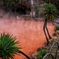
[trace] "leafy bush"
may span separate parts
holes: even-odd
[[[45,7],[45,17],[51,20],[55,18],[58,12],[58,11],[54,4],[48,3],[50,4],[46,4]]]
[[[3,2],[3,6],[2,6],[6,11],[10,11],[10,10],[14,12],[16,11],[20,12],[18,11],[23,12],[25,11],[25,14],[27,10],[30,11],[29,8],[30,10],[30,4],[27,2],[26,4],[26,0],[2,0]]]
[[[55,26],[55,30],[59,30],[59,26]]]
[[[15,36],[14,38],[8,34],[3,33],[3,34],[0,35],[0,57],[3,59],[12,59],[15,53],[16,55],[17,51],[18,53],[19,47],[17,47],[18,42],[16,41],[15,40]]]
[[[47,53],[46,50],[42,49],[43,50],[38,51],[37,57],[40,59],[42,59],[45,54]]]

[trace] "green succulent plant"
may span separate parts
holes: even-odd
[[[8,34],[3,33],[3,34],[0,35],[0,57],[3,59],[13,59],[14,54],[16,54],[18,52],[19,48],[17,45],[18,43],[19,42],[14,40],[16,39],[14,36],[14,38]]]
[[[40,59],[42,59],[47,52],[45,49],[41,49],[43,50],[38,51],[37,57]]]
[[[59,30],[59,26],[55,26],[55,30]]]
[[[54,4],[49,3],[45,5],[45,17],[52,20],[55,18],[58,12],[57,8],[56,7]]]

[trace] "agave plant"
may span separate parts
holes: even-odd
[[[42,59],[47,53],[48,52],[44,49],[41,49],[43,50],[38,51],[37,57],[39,58],[37,59]]]
[[[16,55],[17,51],[18,53],[19,47],[17,47],[18,42],[15,41],[15,36],[14,38],[8,34],[3,33],[3,34],[0,35],[0,57],[3,59],[12,59],[15,53]]]
[[[55,5],[50,3],[48,4],[46,4],[45,7],[45,14],[46,18],[48,18],[50,20],[54,19],[56,16],[58,12],[58,11]]]
[[[26,57],[28,59],[30,59],[30,57],[20,50],[18,49],[21,49],[17,46],[19,42],[14,40],[16,40],[16,38],[11,36],[11,35],[3,33],[3,34],[0,35],[0,57],[3,59],[15,59],[13,58],[15,54],[19,54],[20,53]]]

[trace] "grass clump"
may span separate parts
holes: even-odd
[[[44,49],[43,49],[39,51],[38,52],[37,57],[40,59],[44,58],[42,57],[48,52]]]

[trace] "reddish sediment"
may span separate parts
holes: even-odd
[[[30,55],[30,53],[37,51],[37,49],[42,47],[46,41],[46,40],[43,30],[43,26],[44,22],[42,21],[38,21],[28,20],[24,20],[20,19],[22,20],[10,19],[0,19],[0,33],[4,33],[2,32],[9,33],[11,35],[16,36],[17,40],[18,42],[19,40],[20,47],[23,49],[19,49],[28,55]],[[52,23],[48,23],[48,27],[51,37],[54,31],[54,25]],[[26,57],[24,57],[24,56],[20,54],[21,55],[16,55],[15,54],[14,59],[26,59]]]

